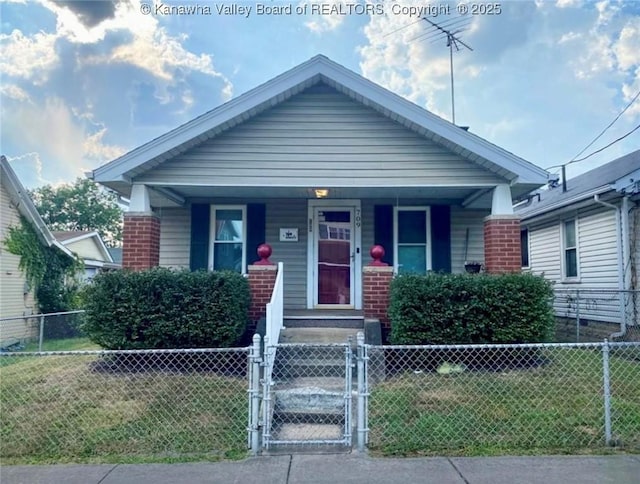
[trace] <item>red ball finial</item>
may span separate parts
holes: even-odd
[[[370,250],[370,255],[374,260],[368,265],[375,266],[387,266],[389,265],[381,260],[384,256],[385,252],[384,248],[380,245],[374,245]]]
[[[274,265],[269,259],[272,253],[272,249],[270,245],[264,243],[259,245],[257,249],[257,254],[261,259],[254,264],[256,265]]]

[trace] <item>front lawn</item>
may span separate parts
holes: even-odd
[[[497,371],[467,371],[457,374],[442,375],[435,372],[409,372],[388,379],[372,388],[369,406],[370,449],[377,455],[476,455],[564,453],[604,451],[604,427],[602,357],[599,350],[554,348],[545,351],[546,364],[535,368]],[[635,359],[611,356],[612,425],[614,441],[628,451],[640,452],[640,363]]]
[[[107,370],[95,364],[101,356],[90,355],[38,356],[2,355],[0,360],[5,363],[0,369],[0,402],[2,418],[0,425],[0,453],[2,464],[78,462],[156,461],[177,458],[183,460],[193,458],[213,459],[246,455],[247,398],[246,379],[221,375],[201,368],[143,369],[134,365],[122,371]]]

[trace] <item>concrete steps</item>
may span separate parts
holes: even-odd
[[[345,398],[345,344],[351,337],[351,346],[355,349],[357,331],[363,331],[364,320],[361,315],[352,316],[340,314],[333,318],[319,319],[300,314],[292,317],[285,315],[285,327],[280,336],[280,343],[285,345],[278,348],[273,374],[273,413],[271,433],[272,440],[284,442],[289,450],[298,448],[307,451],[310,446],[316,449],[340,445],[345,433],[345,410],[347,402]]]

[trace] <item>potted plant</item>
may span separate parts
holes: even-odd
[[[465,266],[465,271],[468,273],[479,273],[481,270],[483,265],[481,262],[473,261],[465,261],[464,268]]]

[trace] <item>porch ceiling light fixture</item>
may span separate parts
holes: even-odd
[[[314,191],[316,198],[325,198],[328,196],[329,192],[329,190],[327,189],[314,189]]]

